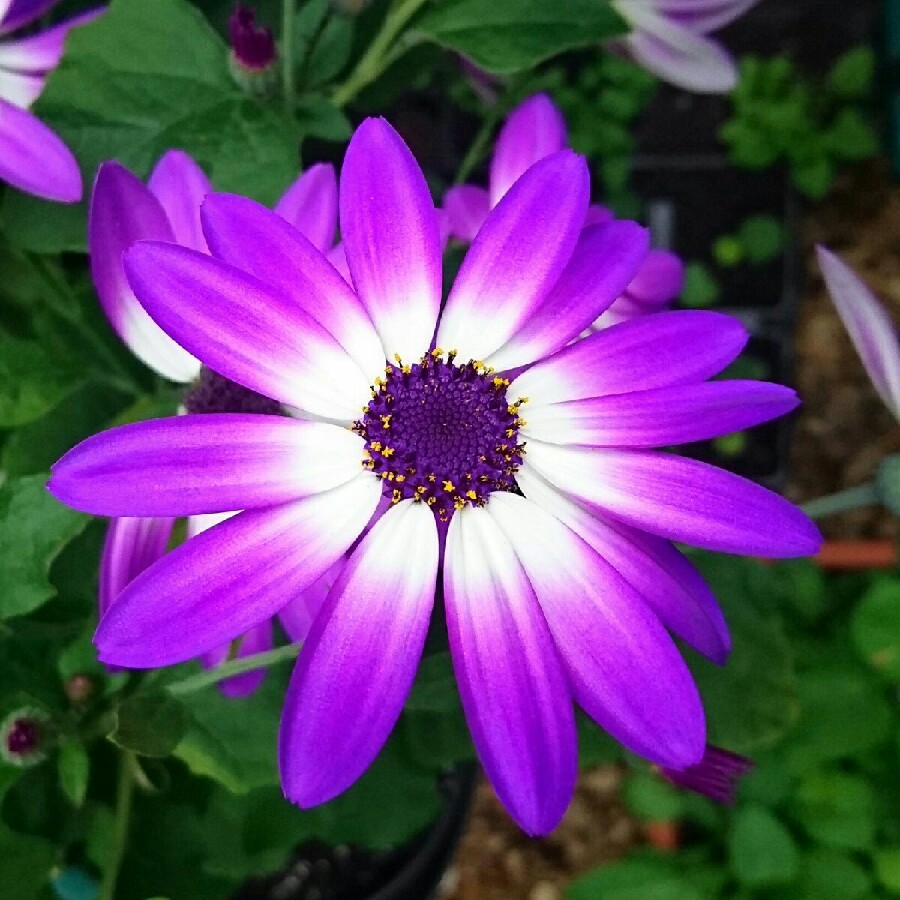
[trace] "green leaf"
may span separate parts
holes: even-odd
[[[889,575],[880,575],[862,598],[853,614],[851,632],[856,648],[864,660],[885,677],[895,682],[900,680],[900,578]]]
[[[900,846],[888,848],[878,849],[874,855],[875,872],[879,883],[890,891],[900,894]]]
[[[684,812],[684,796],[680,791],[656,774],[636,771],[629,776],[624,787],[624,800],[629,810],[640,819],[647,821],[666,821],[679,818]]]
[[[19,834],[0,824],[0,896],[17,900],[37,900],[49,883],[56,856],[56,850],[52,843],[42,838]]]
[[[872,879],[869,873],[848,854],[823,848],[817,848],[804,857],[801,863],[800,882],[803,886],[805,900],[862,900],[870,895]]]
[[[0,424],[0,428],[14,428],[34,421],[47,413],[65,397],[78,387],[82,379],[77,372],[50,354],[38,342],[16,338],[0,332]]]
[[[3,589],[0,593],[0,621],[32,612],[53,596],[55,591],[47,576],[51,563],[67,543],[87,526],[89,518],[66,507],[48,493],[43,475],[10,480],[0,488],[0,569],[3,573]]]
[[[748,261],[755,264],[768,262],[778,257],[783,250],[785,241],[785,229],[783,223],[772,215],[764,214],[758,214],[747,218],[742,224],[738,232],[738,237],[743,246]]]
[[[418,669],[413,687],[404,707],[409,711],[439,711],[454,710],[459,707],[459,696],[449,651],[441,651],[423,657]]]
[[[868,159],[878,154],[881,145],[874,129],[858,109],[848,108],[840,111],[831,125],[823,136],[823,143],[837,159],[853,161]]]
[[[70,740],[61,745],[58,757],[58,770],[60,785],[63,793],[77,809],[83,805],[86,796],[88,785],[90,764],[88,755],[82,743],[76,740]]]
[[[832,184],[835,175],[834,166],[827,157],[823,156],[808,163],[793,166],[791,172],[792,181],[801,192],[813,199],[821,199],[826,195]]]
[[[544,0],[445,0],[427,12],[416,22],[415,27],[425,38],[467,56],[482,68],[497,74],[509,74],[531,68],[542,61],[572,48],[586,46],[625,33],[625,24],[608,4],[590,0],[568,0],[564,3],[549,3]]]
[[[723,267],[733,267],[743,261],[744,257],[744,248],[737,237],[730,235],[726,235],[718,237],[713,244],[712,250],[713,256],[717,264]]]
[[[180,148],[192,155],[220,189],[250,196],[271,205],[297,173],[301,132],[279,103],[266,105],[242,93],[227,72],[228,48],[188,0],[114,0],[101,18],[71,33],[62,63],[51,75],[34,111],[70,145],[79,160],[86,186],[91,184],[99,162],[114,158],[143,177],[166,149]],[[17,224],[12,238],[20,245],[41,252],[84,249],[85,205],[54,205],[17,192],[7,193],[3,218]]]
[[[762,806],[751,804],[738,810],[734,817],[728,837],[729,855],[732,870],[739,881],[747,886],[760,887],[775,885],[791,881],[797,873],[799,861],[796,846],[786,827],[770,812]]]
[[[838,96],[850,99],[857,99],[865,97],[871,91],[875,69],[875,53],[869,46],[859,46],[848,51],[838,58],[828,76],[827,86]]]
[[[214,686],[179,697],[189,715],[183,737],[175,749],[175,755],[184,761],[195,774],[212,778],[234,793],[245,793],[253,788],[278,783],[276,751],[278,730],[290,666],[272,666],[258,690],[246,698],[225,698]]]
[[[693,308],[702,308],[712,306],[720,297],[720,286],[708,267],[702,263],[694,261],[687,264],[685,271],[685,282],[681,297],[682,303],[686,306]]]
[[[143,756],[164,757],[172,754],[185,732],[187,725],[187,714],[183,705],[164,691],[135,694],[123,701],[116,710],[116,726],[109,738],[119,746]]]
[[[674,860],[655,856],[643,858],[634,858],[608,864],[577,879],[565,889],[565,900],[644,900],[701,900],[702,896],[698,889],[677,870]]]
[[[694,558],[713,590],[723,610],[731,632],[733,649],[726,666],[718,667],[702,658],[692,657],[690,663],[704,700],[711,742],[740,752],[751,753],[774,744],[790,727],[797,718],[797,688],[790,643],[779,618],[765,610],[763,605],[771,596],[773,574],[759,563],[728,557],[699,554]]]
[[[852,757],[888,740],[891,721],[891,711],[883,695],[880,685],[863,669],[846,665],[827,665],[799,675],[798,688],[801,714],[785,750],[789,764],[798,772],[824,762]]]
[[[814,772],[804,778],[797,791],[795,812],[797,819],[810,836],[822,844],[840,849],[861,850],[869,848],[874,840],[875,826],[875,800],[872,789],[868,782],[859,777],[835,771],[831,772]]]

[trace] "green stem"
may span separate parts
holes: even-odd
[[[394,4],[382,23],[381,29],[353,71],[342,85],[338,86],[331,98],[337,107],[343,107],[358,95],[363,89],[376,80],[386,66],[388,60],[393,61],[397,56],[393,45],[409,22],[428,0],[395,0]]]
[[[874,505],[880,502],[875,482],[871,482],[860,486],[844,490],[828,496],[816,499],[802,506],[803,511],[813,519],[820,519],[831,515],[856,509],[860,507]]]
[[[462,161],[455,181],[457,185],[464,183],[474,168],[486,154],[499,115],[495,108],[483,120],[476,136]]]
[[[282,0],[282,75],[283,93],[286,110],[289,116],[294,117],[296,103],[294,61],[294,29],[296,9],[296,0]]]
[[[193,675],[168,685],[167,690],[175,696],[191,693],[235,675],[269,666],[287,660],[295,659],[300,651],[302,643],[298,642],[269,651],[244,657],[226,662],[216,668]]]
[[[115,818],[115,826],[97,900],[115,900],[116,884],[126,849],[134,788],[133,769],[135,762],[133,755],[130,751],[122,751],[119,761],[119,775],[117,785],[117,794]]]

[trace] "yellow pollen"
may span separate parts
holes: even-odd
[[[474,490],[471,490],[467,491],[465,496],[471,500],[473,500],[473,501],[477,499],[477,495],[475,491]]]
[[[382,449],[382,445],[380,441],[375,441],[370,444],[371,449],[379,453]]]
[[[392,456],[395,452],[394,448],[386,445],[383,451],[383,456],[388,458]]]
[[[445,480],[442,485],[445,492],[451,493],[456,490],[455,485],[449,480]]]
[[[381,415],[380,417],[383,427],[386,429],[390,427],[390,423],[392,418],[392,414],[387,414],[385,415]]]

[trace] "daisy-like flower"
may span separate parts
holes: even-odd
[[[94,186],[89,217],[89,246],[93,277],[101,303],[113,327],[137,357],[165,378],[191,386],[184,398],[185,413],[238,412],[277,415],[284,413],[280,403],[254,393],[206,368],[158,327],[140,305],[128,285],[121,261],[124,250],[140,239],[168,240],[201,252],[208,252],[200,221],[200,205],[212,186],[202,169],[183,151],[168,151],[152,171],[147,186],[116,162],[102,164]],[[110,522],[101,559],[98,600],[101,617],[132,579],[163,556],[168,547],[175,519],[171,517],[122,517]],[[332,246],[337,224],[337,181],[332,167],[323,165],[310,168],[290,186],[275,209],[324,251]],[[226,659],[260,653],[272,647],[272,622],[266,619],[242,635],[202,654],[201,662],[212,668]],[[306,591],[280,613],[281,623],[292,640],[302,640],[333,576]],[[219,682],[219,689],[228,696],[244,696],[256,689],[264,678],[265,670],[256,670]],[[187,533],[192,537],[228,516],[190,516]]]
[[[561,112],[545,93],[530,96],[511,112],[499,134],[490,164],[488,189],[469,184],[453,187],[445,194],[444,207],[451,235],[467,244],[474,239],[491,210],[529,167],[540,160],[568,146],[566,123]],[[591,325],[596,329],[667,308],[682,291],[684,279],[684,266],[679,257],[669,251],[653,249],[644,254],[644,261],[633,280],[609,308]],[[585,216],[585,241],[598,240],[599,227],[615,221],[613,214],[605,207],[593,203]]]
[[[612,48],[628,56],[661,79],[686,90],[702,93],[728,93],[737,83],[737,69],[731,56],[710,34],[726,26],[752,8],[760,0],[611,0],[612,6],[629,24],[633,30],[623,38],[610,42]]]
[[[890,412],[900,421],[900,344],[891,318],[874,294],[855,272],[824,246],[817,246],[818,261],[831,297],[874,387]]]
[[[671,540],[728,552],[780,557],[813,553],[821,541],[814,524],[783,498],[723,470],[650,448],[729,433],[788,411],[797,403],[793,391],[755,382],[705,382],[736,358],[748,335],[732,318],[708,312],[662,313],[617,326],[567,346],[633,279],[647,235],[631,222],[612,223],[619,236],[603,253],[579,240],[590,197],[585,160],[565,149],[531,166],[492,210],[469,250],[442,310],[440,226],[424,177],[403,141],[384,120],[366,120],[350,141],[340,181],[341,230],[354,288],[287,222],[251,201],[223,194],[206,197],[201,219],[212,256],[160,242],[139,243],[125,254],[126,270],[135,293],[161,327],[212,369],[254,391],[304,410],[309,419],[241,414],[185,416],[127,425],[88,439],[57,462],[48,488],[66,504],[100,515],[173,516],[245,510],[188,541],[138,576],[110,607],[95,634],[101,660],[134,667],[165,666],[205,652],[275,614],[351,551],[311,628],[290,682],[280,733],[280,771],[286,796],[306,808],[339,795],[365,771],[393,729],[412,684],[431,619],[439,570],[453,661],[463,705],[482,762],[502,801],[526,832],[542,835],[556,826],[572,795],[577,765],[574,702],[629,748],[661,766],[683,771],[704,756],[705,718],[693,680],[667,629],[721,663],[729,653],[727,630],[710,591]],[[528,366],[513,380],[503,371]]]
[[[49,200],[70,203],[80,200],[82,193],[81,174],[75,158],[60,138],[28,110],[42,92],[48,74],[60,63],[67,33],[74,27],[87,22],[102,13],[102,8],[72,18],[40,33],[18,38],[9,37],[13,32],[31,23],[56,4],[59,0],[0,0],[0,179],[25,192]]]

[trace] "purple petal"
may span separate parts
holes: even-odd
[[[895,327],[889,315],[869,288],[845,263],[823,246],[817,246],[817,253],[820,266],[835,307],[843,322],[873,384],[885,404],[895,417],[900,419],[900,348]]]
[[[552,445],[533,440],[528,442],[527,462],[552,485],[583,502],[595,506],[629,525],[669,539],[710,550],[765,557],[780,558],[812,555],[820,549],[822,539],[815,525],[800,509],[773,492],[722,469],[672,454],[648,451],[587,449]]]
[[[0,67],[0,98],[24,110],[28,109],[37,99],[44,89],[47,76],[43,73],[32,73],[6,70]]]
[[[623,40],[629,54],[642,66],[663,80],[685,90],[701,93],[729,93],[737,83],[737,69],[729,53],[716,41],[669,22],[664,21],[653,28],[653,32],[642,30],[626,36]]]
[[[649,247],[649,231],[632,222],[622,221],[587,228],[582,231],[572,257],[552,290],[515,335],[485,361],[499,370],[508,370],[544,357],[562,348],[588,328],[596,319],[631,283],[647,254]]]
[[[324,256],[294,227],[278,215],[251,200],[231,195],[216,194],[209,197],[202,210],[204,226],[214,255],[283,292],[285,296],[325,328],[357,363],[370,380],[382,372],[385,362],[385,352],[367,312],[345,279],[336,274]]]
[[[490,206],[494,207],[513,185],[533,164],[567,147],[566,125],[562,114],[546,94],[541,93],[526,99],[510,113],[498,136],[490,168]]]
[[[77,162],[67,147],[54,132],[29,112],[0,99],[0,179],[25,192],[45,199],[67,203],[78,202],[82,193],[82,181]]]
[[[163,556],[166,551],[175,520],[171,518],[137,517],[122,517],[111,520],[107,530],[100,562],[98,604],[101,617],[127,585],[153,563]]]
[[[148,183],[149,189],[159,201],[167,216],[176,242],[182,245],[201,252],[207,252],[207,244],[203,234],[200,218],[200,209],[204,198],[212,189],[209,179],[196,162],[185,152],[178,150],[169,150],[160,159],[152,171]]]
[[[237,639],[238,643],[236,654],[232,650],[234,642],[230,642],[203,654],[201,661],[204,667],[208,669],[215,668],[230,659],[241,659],[270,650],[273,645],[273,632],[271,620],[266,620],[246,631],[244,635]],[[229,677],[217,683],[218,690],[225,696],[231,698],[239,698],[248,696],[257,690],[265,679],[266,669],[262,668]]]
[[[448,218],[450,233],[454,238],[471,244],[490,212],[489,196],[486,190],[474,185],[464,184],[449,189],[444,196],[443,208]]]
[[[530,835],[547,835],[559,823],[571,799],[577,772],[577,744],[572,696],[562,664],[533,591],[511,544],[485,509],[469,508],[453,515],[447,536],[444,577],[447,624],[453,663],[465,713],[480,760],[501,801],[522,829]]]
[[[754,768],[754,762],[747,758],[708,744],[701,762],[680,771],[666,768],[662,768],[662,775],[669,781],[678,786],[708,797],[721,804],[730,805],[735,802],[737,789],[742,778]]]
[[[761,0],[657,0],[657,9],[667,18],[696,32],[707,33],[723,28],[755,6]]]
[[[591,512],[554,489],[526,463],[515,477],[525,496],[554,515],[583,539],[631,585],[667,628],[695,649],[720,665],[726,661],[731,645],[727,625],[710,588],[690,562],[667,541]]]
[[[343,243],[339,242],[327,255],[328,261],[339,273],[351,288],[353,284],[351,275],[347,264],[346,255]]]
[[[371,763],[393,729],[412,684],[424,644],[433,605],[439,550],[434,516],[427,505],[404,500],[380,519],[351,557],[317,617],[291,679],[282,720],[279,751],[282,786],[287,798],[305,808],[330,800],[352,785]]]
[[[297,178],[276,204],[275,212],[299,231],[322,253],[327,253],[333,246],[336,234],[338,214],[338,192],[337,179],[333,166],[329,164],[316,164]]]
[[[44,74],[56,68],[62,57],[66,39],[72,28],[82,25],[97,18],[105,12],[104,6],[73,17],[39,33],[22,38],[0,42],[0,68],[14,71]]]
[[[353,479],[361,469],[364,439],[340,426],[285,417],[248,414],[206,414],[175,417],[128,424],[86,439],[54,464],[48,489],[65,504],[98,515],[168,516],[223,512],[282,503],[333,488]]]
[[[368,397],[370,381],[336,341],[318,322],[285,293],[219,260],[182,247],[154,242],[139,242],[123,256],[127,278],[140,302],[167,333],[219,374],[265,396],[327,418],[352,422]],[[323,296],[320,291],[307,301],[313,304]]]
[[[0,34],[6,34],[34,21],[54,6],[61,2],[61,0],[11,0],[1,0],[0,5]]]
[[[700,699],[689,672],[669,635],[627,582],[570,529],[535,503],[513,494],[497,492],[491,495],[487,510],[509,538],[535,592],[557,646],[567,668],[575,698],[590,716],[631,750],[659,764],[681,769],[702,758],[706,728]]]
[[[93,280],[102,306],[110,322],[123,341],[141,361],[163,376],[179,383],[191,382],[200,372],[200,362],[171,339],[151,318],[138,301],[127,281],[122,263],[122,253],[136,241],[147,239],[172,241],[174,237],[167,217],[159,201],[133,174],[116,162],[106,162],[100,166],[93,189],[88,217],[88,243]]]
[[[101,661],[136,668],[153,668],[188,660],[227,642],[275,614],[323,574],[347,550],[366,523],[381,496],[380,482],[363,472],[352,481],[334,490],[277,507],[242,512],[179,546],[133,581],[103,617],[95,637]]]
[[[798,406],[799,400],[792,389],[764,382],[732,380],[660,388],[541,406],[528,410],[523,436],[550,443],[603,447],[651,448],[671,446],[727,435],[782,416]]]
[[[358,293],[375,324],[389,359],[398,354],[407,364],[416,361],[430,348],[442,296],[441,243],[438,218],[423,175],[404,141],[384,119],[367,119],[358,127],[348,147],[340,179],[340,224],[348,264]]]
[[[662,313],[620,324],[571,345],[520,375],[509,388],[510,395],[530,397],[528,412],[540,405],[699,382],[719,373],[737,357],[749,338],[746,330],[736,319],[722,314],[704,311],[679,311]]]
[[[627,295],[636,302],[655,308],[672,302],[681,292],[684,286],[685,268],[681,258],[669,251],[653,249],[648,253],[636,276],[628,286]]]
[[[614,221],[615,217],[612,211],[603,205],[597,204],[590,204],[583,224],[585,228],[595,225],[603,225]]]
[[[437,338],[438,346],[457,350],[461,359],[484,359],[504,344],[528,319],[550,292],[565,268],[576,246],[589,201],[589,175],[584,159],[570,151],[562,151],[537,163],[529,169],[493,210],[468,251],[452,288],[440,322]]]

